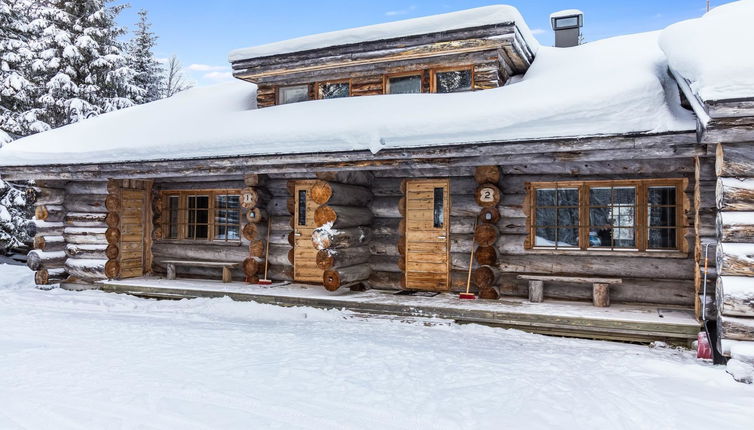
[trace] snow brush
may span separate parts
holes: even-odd
[[[266,242],[265,261],[265,265],[264,278],[257,281],[257,285],[270,285],[273,283],[271,279],[267,279],[268,274],[269,254],[270,233],[271,229],[271,217],[268,216],[268,221],[267,238]]]
[[[459,299],[465,299],[472,300],[477,298],[475,294],[470,293],[470,286],[471,276],[473,261],[475,247],[473,245],[473,238],[472,241],[472,248],[469,265],[468,274],[467,280],[466,291],[459,294]],[[477,220],[475,220],[474,227],[474,231],[476,231]]]

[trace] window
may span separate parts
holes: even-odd
[[[573,17],[555,18],[554,20],[556,29],[561,29],[565,28],[578,27],[580,26],[579,17],[577,16],[571,16]]]
[[[307,224],[306,216],[307,212],[307,207],[306,190],[299,190],[298,203],[298,225],[302,226],[306,226]]]
[[[326,99],[346,97],[350,95],[350,82],[333,82],[331,83],[324,83],[319,85],[318,92],[318,98],[322,99]]]
[[[472,72],[470,68],[469,69],[457,70],[438,71],[434,73],[434,91],[438,93],[450,93],[464,91],[468,91],[472,89]]]
[[[433,228],[444,228],[444,187],[434,187],[433,212]]]
[[[300,102],[309,100],[309,85],[296,85],[294,86],[290,86],[280,87],[278,90],[278,104],[284,104]]]
[[[241,218],[240,195],[239,190],[213,190],[211,191],[170,191],[162,193],[164,212],[162,219],[163,231],[167,232],[166,239],[181,240],[220,241],[240,241],[240,222]]]
[[[683,221],[681,205],[683,189],[683,180],[631,180],[627,181],[605,181],[545,183],[531,183],[531,211],[529,215],[530,245],[536,248],[570,249],[575,250],[680,250]]]
[[[395,76],[387,78],[387,94],[403,94],[422,93],[422,78],[421,74],[415,74],[413,75]]]

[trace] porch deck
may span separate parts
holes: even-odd
[[[536,333],[563,336],[639,342],[660,340],[684,345],[695,339],[701,325],[696,320],[692,309],[664,306],[614,304],[608,308],[596,308],[591,303],[548,300],[542,303],[533,303],[521,298],[506,297],[496,301],[480,300],[459,300],[456,294],[443,293],[433,297],[397,295],[395,291],[371,290],[363,292],[339,291],[331,293],[318,286],[295,284],[265,286],[245,284],[241,282],[223,283],[219,281],[186,279],[172,280],[155,277],[142,277],[123,280],[101,281],[101,290],[152,298],[168,298],[227,297],[239,301],[251,301],[282,306],[308,306],[327,309],[331,308],[344,309],[363,314],[377,314],[410,317],[434,317],[454,320],[460,323],[473,323],[517,329]]]

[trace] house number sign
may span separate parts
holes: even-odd
[[[257,203],[258,196],[255,190],[251,188],[244,188],[241,192],[241,201],[240,203],[243,208],[249,209],[255,207]]]

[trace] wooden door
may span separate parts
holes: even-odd
[[[411,289],[435,291],[446,291],[450,289],[449,274],[450,265],[449,246],[450,198],[449,179],[441,180],[409,180],[406,184],[406,223],[405,284],[407,289]]]
[[[120,219],[120,235],[119,258],[120,278],[140,277],[151,270],[151,239],[151,232],[150,181],[125,181],[120,191],[121,202]]]
[[[294,187],[295,192],[294,197],[295,201],[294,226],[294,280],[298,282],[317,283],[321,284],[323,281],[323,270],[319,269],[316,264],[316,259],[317,251],[312,242],[312,234],[316,226],[314,220],[314,213],[318,205],[311,199],[311,189],[314,183],[313,181],[298,181]]]

